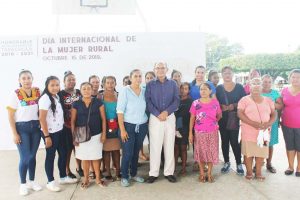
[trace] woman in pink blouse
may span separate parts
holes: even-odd
[[[284,107],[282,113],[282,129],[285,141],[289,166],[285,173],[287,175],[292,175],[294,172],[294,161],[297,154],[297,167],[295,175],[300,178],[300,119],[298,115],[300,112],[300,69],[296,69],[290,72],[289,80],[291,85],[289,87],[282,89],[282,96]]]
[[[252,170],[253,158],[255,158],[256,166],[256,179],[262,181],[266,178],[262,175],[261,170],[264,159],[268,157],[269,150],[268,145],[270,135],[270,128],[275,120],[276,119],[276,115],[274,103],[271,99],[262,96],[262,82],[260,78],[255,78],[250,81],[250,95],[244,97],[239,101],[238,106],[238,115],[241,120],[241,134],[242,152],[247,170],[246,179],[251,180],[253,177]]]
[[[190,111],[191,114],[190,119],[189,140],[192,145],[194,140],[194,158],[199,164],[200,168],[200,172],[199,181],[204,183],[206,181],[206,177],[204,174],[204,168],[207,163],[208,169],[207,174],[208,178],[208,182],[214,182],[214,179],[212,175],[212,166],[218,163],[219,157],[218,159],[219,151],[218,153],[219,145],[219,138],[218,131],[219,129],[218,122],[222,116],[222,112],[219,103],[216,98],[211,98],[212,90],[210,84],[206,83],[202,83],[200,87],[200,92],[201,98],[194,101],[191,106]],[[194,127],[195,135],[192,131]]]

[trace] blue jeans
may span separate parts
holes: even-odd
[[[139,125],[124,122],[125,128],[129,136],[128,141],[124,142],[121,142],[122,148],[122,159],[121,166],[122,178],[128,179],[129,177],[129,167],[130,169],[130,173],[131,177],[133,177],[137,175],[137,169],[139,156],[139,152],[143,144],[144,138],[148,131],[148,124],[146,123]]]
[[[21,184],[25,184],[26,183],[26,179],[27,171],[29,172],[29,180],[33,181],[35,179],[36,159],[36,154],[40,143],[41,135],[40,125],[38,120],[33,120],[35,121],[23,122],[16,122],[16,129],[21,139],[21,143],[17,146],[19,153],[20,158],[19,167],[19,172],[21,183]]]
[[[60,178],[62,178],[66,177],[66,170],[67,152],[66,139],[65,135],[66,133],[62,130],[54,133],[49,133],[50,137],[52,141],[52,146],[48,148],[46,148],[46,152],[45,169],[48,180],[48,182],[50,182],[54,180],[53,172],[54,170],[54,163],[56,152],[57,150],[58,154],[58,165]]]

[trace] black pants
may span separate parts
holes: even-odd
[[[237,165],[241,164],[241,148],[240,144],[238,140],[239,135],[239,131],[233,130],[229,130],[225,128],[221,128],[220,126],[220,132],[222,144],[222,150],[224,161],[225,162],[229,162],[229,145],[230,143],[235,157],[236,163]]]

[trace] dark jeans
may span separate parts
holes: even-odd
[[[47,175],[48,181],[49,182],[50,182],[54,180],[53,174],[54,168],[54,163],[56,151],[58,152],[58,165],[60,178],[62,178],[66,177],[66,168],[67,152],[67,148],[65,140],[66,136],[65,137],[65,132],[61,130],[57,132],[49,134],[51,138],[52,142],[52,146],[48,148],[46,148],[46,152],[45,169]]]
[[[131,177],[133,177],[137,175],[138,162],[139,156],[139,152],[143,144],[144,138],[148,131],[148,124],[146,123],[139,125],[124,122],[125,128],[129,136],[128,141],[124,142],[121,142],[123,152],[122,155],[121,170],[122,174],[122,178],[128,179],[129,177],[129,167],[130,169],[130,173]]]
[[[237,165],[241,164],[241,147],[238,140],[239,135],[239,131],[237,130],[229,130],[225,128],[221,128],[220,126],[220,132],[222,144],[222,151],[224,159],[224,162],[229,162],[229,143],[231,146],[235,157],[236,163]]]
[[[35,179],[36,159],[36,155],[40,142],[41,137],[41,133],[39,121],[31,121],[27,122],[18,122],[16,123],[16,127],[17,131],[20,136],[21,140],[21,143],[17,146],[19,153],[20,158],[19,167],[19,173],[22,185],[26,183],[26,179],[27,171],[29,172],[29,180],[33,181]]]

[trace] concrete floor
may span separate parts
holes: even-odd
[[[260,199],[281,199],[296,200],[300,199],[300,179],[293,175],[288,177],[283,174],[287,166],[287,161],[285,153],[283,138],[280,138],[280,144],[275,147],[275,152],[273,160],[273,164],[277,170],[277,174],[269,174],[264,167],[263,172],[267,179],[263,182],[259,182],[255,180],[248,181],[243,177],[237,176],[234,171],[235,166],[233,166],[231,172],[224,175],[220,173],[222,162],[214,168],[214,175],[216,179],[216,183],[198,183],[198,172],[192,172],[192,154],[189,150],[189,163],[187,176],[183,177],[178,177],[178,182],[174,184],[170,183],[161,176],[158,181],[153,184],[142,184],[134,183],[128,188],[124,188],[120,186],[120,182],[111,182],[107,188],[101,188],[94,183],[86,190],[81,190],[79,184],[61,186],[62,191],[57,193],[51,192],[45,188],[46,180],[46,176],[44,170],[44,165],[45,151],[42,149],[38,151],[37,158],[37,165],[36,180],[43,186],[43,190],[38,192],[31,192],[27,197],[20,197],[18,194],[19,185],[18,164],[18,151],[0,151],[1,164],[0,167],[1,176],[0,181],[0,199],[6,200],[23,199],[51,200],[72,199],[85,200],[83,199],[120,200],[124,199],[129,200],[141,199],[143,200],[152,199],[168,200],[197,199],[247,199],[251,200]],[[147,177],[149,168],[149,164],[145,161],[138,170],[141,176]],[[58,172],[55,164],[55,178],[58,179]],[[74,161],[72,161],[72,168],[74,173]],[[233,164],[234,158],[232,154],[231,156]],[[220,159],[222,157],[220,150]]]

